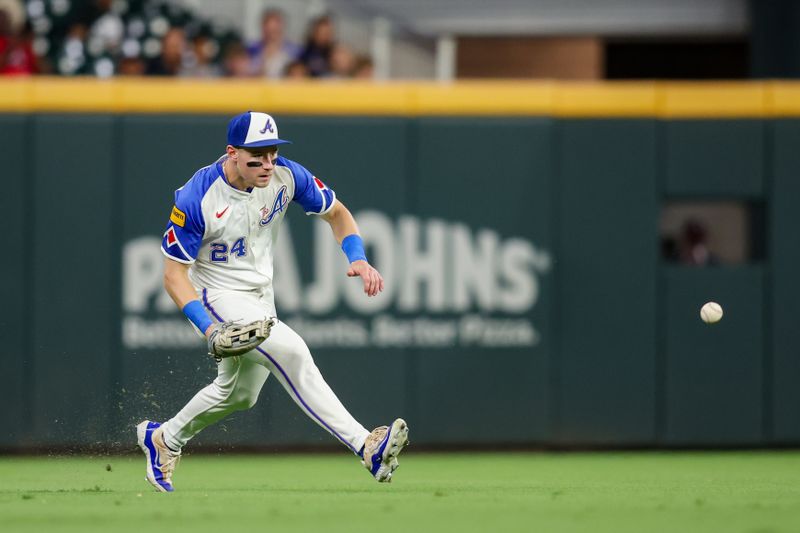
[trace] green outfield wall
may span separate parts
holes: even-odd
[[[364,426],[375,426],[402,414],[409,422],[420,445],[497,444],[563,446],[767,446],[799,443],[800,249],[800,119],[747,117],[710,118],[523,116],[331,116],[276,113],[282,136],[295,141],[281,153],[304,164],[336,191],[358,219],[371,258],[387,279],[385,294],[365,299],[356,280],[345,278],[346,263],[324,224],[291,208],[276,254],[276,294],[280,317],[302,334],[331,386]],[[136,421],[169,417],[215,376],[213,360],[161,288],[162,261],[159,245],[177,187],[223,152],[228,113],[121,113],[40,111],[0,115],[0,151],[6,164],[5,240],[0,316],[7,405],[0,413],[0,449],[131,446]],[[695,268],[666,264],[660,257],[658,219],[665,202],[689,199],[735,199],[764,206],[763,258],[742,265]],[[208,447],[338,445],[297,409],[275,380],[269,380],[257,405],[203,432],[194,442]],[[721,302],[727,314],[712,328],[699,321],[698,308],[708,299]]]

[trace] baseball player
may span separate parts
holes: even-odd
[[[146,457],[146,479],[160,492],[173,492],[172,476],[184,445],[202,429],[232,413],[253,406],[267,377],[273,373],[295,402],[312,419],[352,451],[378,482],[389,482],[398,465],[397,457],[408,441],[408,424],[398,417],[392,424],[369,431],[351,416],[322,377],[303,339],[277,317],[272,284],[275,242],[289,203],[295,201],[309,214],[317,215],[327,222],[350,263],[347,276],[361,278],[365,294],[371,298],[383,290],[384,282],[379,272],[368,263],[355,219],[331,189],[301,165],[278,155],[278,145],[290,142],[279,138],[275,120],[266,113],[246,112],[229,120],[226,153],[214,163],[197,171],[175,194],[175,203],[161,244],[165,262],[164,287],[195,328],[207,338],[209,353],[218,360],[218,375],[212,383],[197,393],[182,410],[163,424],[146,420],[137,425],[137,440]]]

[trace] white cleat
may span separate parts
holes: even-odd
[[[158,492],[173,492],[171,477],[180,458],[180,452],[174,452],[165,445],[163,438],[163,431],[160,427],[160,423],[146,420],[137,425],[137,438],[138,444],[146,456],[146,479]]]
[[[393,473],[398,467],[397,456],[408,443],[408,437],[409,427],[403,419],[399,418],[392,423],[391,427],[383,426],[374,429],[366,439],[363,456],[363,464],[378,482],[391,482]]]

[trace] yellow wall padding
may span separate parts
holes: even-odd
[[[0,79],[0,112],[155,113],[234,113],[250,109],[279,114],[412,116],[451,115],[595,117],[721,118],[728,117],[800,117],[800,82],[781,81],[725,82],[668,82],[461,81],[450,83],[424,82],[367,82],[345,81],[269,82],[260,80],[120,78],[113,79],[29,77]]]

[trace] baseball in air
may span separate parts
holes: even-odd
[[[701,318],[705,323],[712,324],[717,322],[721,319],[723,315],[723,311],[721,307],[718,303],[714,302],[708,302],[701,307],[700,314]]]

